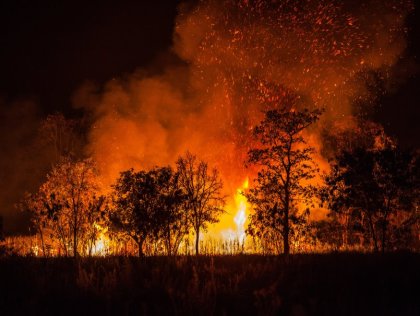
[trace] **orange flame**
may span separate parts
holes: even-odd
[[[105,228],[96,223],[94,223],[95,228],[99,230],[99,235],[92,249],[92,255],[97,256],[103,256],[107,254],[110,245],[110,241],[108,237],[106,236],[107,228]]]
[[[222,218],[220,223],[218,226],[228,227],[220,231],[220,237],[224,240],[232,241],[236,240],[242,245],[244,244],[246,235],[245,233],[247,217],[247,200],[243,193],[249,186],[249,181],[247,177],[242,185],[237,189],[232,201],[227,207],[227,214]],[[233,212],[235,214],[232,222],[232,216]]]

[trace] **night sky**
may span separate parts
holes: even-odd
[[[0,66],[1,72],[0,95],[8,101],[25,98],[35,100],[44,113],[50,113],[56,111],[69,111],[72,95],[79,86],[88,80],[101,84],[116,76],[131,72],[150,63],[161,53],[167,51],[171,44],[174,22],[178,1],[127,1],[87,1],[83,2],[71,1],[2,1],[0,5],[0,27],[1,37]]]
[[[36,106],[30,108],[38,119],[50,113],[60,111],[70,116],[79,114],[72,107],[72,98],[76,90],[86,82],[93,82],[100,85],[115,77],[120,77],[158,62],[162,58],[177,58],[170,54],[174,24],[178,6],[180,1],[42,1],[15,1],[0,2],[0,100],[2,133],[14,133],[13,129],[23,123],[15,116],[5,115],[13,104],[30,101]],[[397,66],[396,76],[402,77],[379,101],[371,115],[375,119],[382,123],[390,134],[396,136],[404,146],[416,147],[420,146],[420,107],[419,46],[420,30],[419,26],[420,14],[418,2],[416,0],[416,10],[407,18],[408,36],[408,47]],[[2,155],[8,155],[8,135],[2,135]],[[5,171],[1,170],[1,188],[6,185],[4,176]],[[3,162],[2,168],[7,168],[8,164]],[[16,118],[15,122],[10,122],[11,117]],[[11,155],[10,159],[17,159]]]

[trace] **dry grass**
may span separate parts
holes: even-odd
[[[340,254],[277,256],[203,256],[197,257],[183,256],[174,258],[162,257],[148,257],[143,259],[128,257],[85,258],[75,261],[64,258],[5,257],[0,260],[1,295],[0,310],[5,311],[2,315],[15,314],[47,314],[142,315],[221,315],[225,314],[260,315],[418,315],[420,310],[418,300],[420,296],[419,255],[406,253],[402,254],[374,255],[344,253]]]

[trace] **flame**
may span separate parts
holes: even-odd
[[[234,211],[236,213],[233,217],[233,223],[229,221],[229,217],[221,220],[221,224],[227,224],[231,227],[229,227],[220,231],[220,236],[223,240],[232,241],[237,240],[241,246],[244,245],[246,235],[245,231],[247,216],[247,200],[243,193],[247,189],[249,185],[248,176],[241,186],[237,189],[235,194],[233,198],[233,202],[227,207],[228,211],[228,216],[230,213],[230,220]],[[235,227],[231,226],[235,225]]]
[[[105,253],[107,248],[107,240],[103,237],[105,236],[100,236],[98,240],[95,243],[95,244],[93,252],[94,255],[101,255]]]
[[[241,188],[237,189],[237,191],[235,195],[235,201],[238,210],[234,218],[234,221],[236,225],[236,231],[240,242],[243,243],[245,239],[245,224],[247,217],[246,211],[247,209],[247,200],[243,193],[248,187],[249,185],[248,177],[244,182]]]
[[[106,235],[107,230],[106,226],[105,228],[96,223],[94,223],[94,227],[99,231],[99,235],[95,242],[93,247],[92,250],[92,255],[97,256],[103,256],[107,254],[110,245],[110,241],[108,237]]]

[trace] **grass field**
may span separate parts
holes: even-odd
[[[66,258],[0,257],[0,315],[157,315],[370,315],[420,315],[420,254],[405,253],[378,255],[346,253],[317,255],[293,255],[285,257],[243,255],[224,256],[180,257],[175,258],[161,257],[136,258],[132,257],[83,258],[76,261]]]

